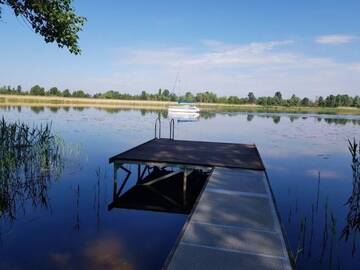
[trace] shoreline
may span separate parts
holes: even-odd
[[[20,95],[0,95],[0,106],[21,106],[34,107],[38,106],[51,107],[87,107],[117,109],[138,109],[161,110],[165,110],[170,105],[178,104],[177,102],[161,101],[133,100],[121,100],[105,99],[83,98],[63,97],[43,96],[32,96],[28,95],[24,96]],[[266,106],[246,104],[231,104],[209,103],[195,103],[203,112],[258,112],[281,113],[307,113],[326,114],[349,115],[360,115],[360,108],[350,107],[337,107],[333,108],[327,107],[298,107],[276,106]]]

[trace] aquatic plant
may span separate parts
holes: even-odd
[[[0,122],[0,217],[7,217],[14,220],[16,211],[20,206],[24,206],[26,201],[30,201],[33,207],[40,206],[47,207],[48,202],[47,193],[48,188],[51,178],[58,178],[63,168],[63,161],[61,157],[61,140],[52,134],[51,128],[51,124],[48,124],[32,127],[27,124],[19,122],[9,123],[3,118]]]
[[[349,209],[346,220],[346,224],[344,228],[342,233],[341,238],[343,238],[347,241],[351,235],[353,242],[352,253],[354,254],[356,250],[356,243],[357,235],[360,230],[360,148],[358,144],[354,138],[352,143],[349,139],[349,150],[351,154],[352,158],[352,162],[351,166],[353,174],[352,188],[352,192],[346,203]]]
[[[299,223],[299,228],[296,234],[296,238],[292,244],[293,248],[290,257],[292,263],[295,269],[299,267],[306,267],[306,261],[302,257],[306,254],[308,258],[313,257],[312,262],[312,267],[316,264],[318,268],[340,269],[340,258],[341,240],[351,240],[352,250],[352,255],[355,256],[359,239],[358,235],[360,231],[360,146],[355,139],[348,142],[348,148],[351,155],[352,183],[352,192],[345,204],[348,208],[345,224],[343,228],[339,228],[341,223],[336,218],[335,212],[331,208],[330,202],[328,197],[320,196],[322,190],[320,187],[322,182],[319,170],[317,182],[316,187],[314,184],[315,195],[314,200],[311,204],[311,215],[305,214],[296,215],[298,204],[298,199],[294,198],[294,205],[290,207],[288,218],[289,225],[294,221]],[[290,197],[290,189],[288,192]],[[309,224],[306,223],[309,219]]]

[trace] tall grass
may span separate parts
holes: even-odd
[[[6,216],[11,219],[14,219],[18,208],[24,205],[26,201],[30,200],[33,206],[38,206],[47,207],[48,202],[47,193],[51,178],[57,178],[61,172],[63,167],[63,161],[61,155],[61,141],[51,133],[51,124],[32,127],[24,123],[19,122],[9,123],[3,118],[0,122],[0,217]]]

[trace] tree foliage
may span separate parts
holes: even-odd
[[[11,8],[16,16],[21,16],[28,22],[35,32],[41,35],[47,43],[55,42],[60,48],[67,47],[72,54],[79,54],[81,51],[78,45],[78,32],[81,31],[86,19],[86,18],[76,15],[75,11],[72,6],[72,0],[0,0],[0,18],[1,16],[1,5],[6,5]]]
[[[30,94],[33,95],[44,96],[45,94],[45,90],[44,88],[39,86],[40,85],[37,85],[33,86],[30,90]]]
[[[54,96],[61,96],[62,92],[61,94],[61,90],[60,92],[57,87],[54,87],[50,88],[48,92],[46,92],[47,95]]]
[[[249,92],[246,97],[230,96],[218,96],[213,92],[209,91],[199,92],[195,94],[189,91],[184,94],[179,96],[167,89],[160,89],[155,93],[150,93],[144,90],[139,94],[134,94],[124,93],[113,90],[109,90],[105,92],[92,95],[87,93],[82,90],[77,90],[72,92],[68,89],[61,91],[56,87],[52,87],[46,91],[44,88],[38,85],[33,86],[29,91],[23,91],[22,87],[19,84],[17,87],[5,86],[0,87],[0,94],[20,95],[55,96],[69,97],[107,99],[134,100],[171,101],[171,102],[182,101],[190,102],[211,103],[234,104],[255,104],[265,106],[282,106],[297,107],[301,106],[310,107],[355,107],[360,108],[360,96],[356,96],[352,97],[348,95],[330,95],[326,97],[319,96],[314,101],[306,97],[301,98],[295,95],[293,95],[287,99],[283,98],[282,94],[279,90],[272,96],[264,96],[256,97],[253,92]]]
[[[249,92],[248,95],[248,99],[249,103],[254,104],[256,102],[256,98],[253,92]]]

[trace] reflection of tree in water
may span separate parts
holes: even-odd
[[[353,142],[349,141],[349,149],[352,156],[352,164],[351,166],[353,174],[352,193],[346,203],[349,211],[347,215],[346,221],[346,225],[343,230],[342,234],[342,238],[343,238],[347,241],[351,236],[353,243],[353,247],[352,251],[354,255],[356,250],[356,246],[357,236],[360,230],[360,148],[354,138]]]
[[[277,124],[280,122],[281,118],[281,116],[279,115],[273,115],[272,118],[274,123]]]
[[[53,106],[48,108],[50,109],[49,110],[53,113],[57,113],[60,108],[61,107],[57,107]]]
[[[81,112],[85,110],[86,109],[88,109],[86,107],[74,106],[71,108],[75,111],[77,111]]]
[[[280,114],[276,114],[266,113],[264,114],[257,114],[257,117],[269,119],[272,119],[273,121],[273,123],[277,124],[279,123],[281,119],[281,115]],[[289,116],[291,121],[292,121],[296,118],[295,117],[291,116]]]
[[[247,121],[250,122],[253,120],[254,116],[254,114],[247,114]]]
[[[44,111],[45,107],[43,106],[31,106],[30,109],[31,111],[37,114]]]
[[[331,208],[327,197],[321,201],[321,175],[319,171],[316,192],[316,196],[311,204],[311,214],[299,214],[298,200],[295,201],[295,205],[290,205],[287,221],[289,227],[294,221],[299,223],[292,226],[297,226],[296,238],[292,237],[292,261],[295,267],[301,265],[302,267],[311,265],[315,270],[315,265],[321,268],[333,268],[340,269],[342,262],[345,262],[346,257],[342,258],[340,255],[341,249],[340,245],[343,240],[348,241],[351,237],[352,241],[352,256],[354,256],[357,249],[358,234],[360,229],[360,153],[359,145],[354,142],[349,144],[349,149],[352,155],[353,185],[352,193],[345,205],[349,207],[344,229],[341,230],[335,214]],[[289,196],[291,195],[289,189]]]
[[[201,118],[205,119],[209,119],[214,118],[218,114],[226,115],[230,117],[235,116],[241,113],[247,112],[247,121],[252,121],[255,115],[262,118],[272,119],[275,124],[278,124],[280,121],[282,116],[288,117],[291,122],[300,119],[305,120],[310,117],[300,115],[290,114],[285,113],[281,114],[268,113],[244,110],[234,110],[233,108],[221,107],[219,108],[210,110],[210,109],[203,109],[200,114]],[[106,107],[93,107],[100,111],[104,111],[110,114],[114,114],[123,112],[136,111],[140,111],[142,116],[155,113],[160,114],[164,118],[168,118],[168,111],[163,108],[156,109],[150,108],[136,108],[120,107],[116,108]],[[360,125],[360,119],[342,118],[330,117],[326,117],[315,116],[315,119],[319,122],[323,121],[328,124],[341,125],[345,125],[349,123],[356,125]],[[52,106],[48,107],[51,112],[55,113],[61,108],[66,111],[69,111],[70,107],[66,106]],[[31,106],[30,109],[35,113],[39,113],[44,111],[47,107],[36,105],[38,106]],[[79,112],[90,109],[92,107],[80,106],[73,106],[72,109]],[[16,108],[21,111],[21,106],[4,106],[2,107],[8,110]]]
[[[294,121],[299,119],[300,117],[299,116],[291,115],[290,114],[289,118],[291,122],[295,122]]]
[[[52,135],[50,125],[41,126],[32,128],[25,124],[21,123],[7,123],[3,118],[0,124],[0,218],[4,218],[14,219],[19,208],[24,208],[26,202],[30,201],[33,206],[48,207],[48,201],[47,192],[50,181],[53,177],[57,178],[61,173],[63,166],[63,161],[60,154],[60,143],[58,139]]]
[[[354,119],[337,118],[324,118],[324,121],[329,124],[342,125],[344,125],[348,123],[351,123],[355,125],[360,125],[360,120]]]

